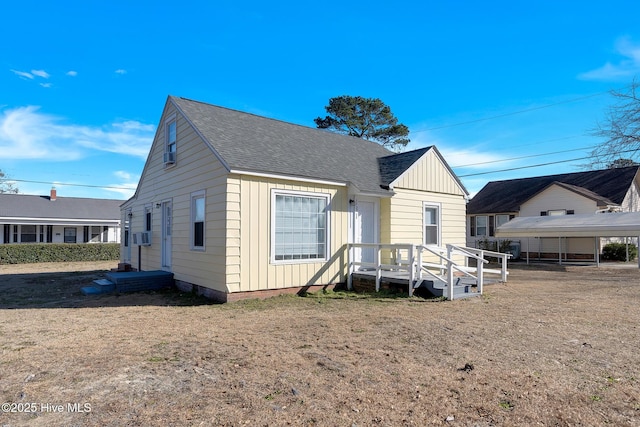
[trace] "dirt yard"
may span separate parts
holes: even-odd
[[[415,298],[366,298],[351,296],[282,297],[217,306],[176,292],[84,297],[78,291],[113,264],[67,264],[0,266],[0,399],[2,403],[1,426],[271,426],[294,425],[325,426],[535,426],[640,426],[640,271],[636,268],[513,266],[508,284],[487,285],[484,297],[450,302]]]

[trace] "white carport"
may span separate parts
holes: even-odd
[[[505,238],[528,238],[535,237],[539,238],[550,237],[558,238],[558,254],[559,262],[562,263],[562,239],[573,237],[594,237],[594,258],[599,265],[599,238],[616,237],[620,238],[633,237],[640,237],[640,212],[617,212],[615,213],[608,213],[530,217],[517,217],[496,229],[496,237]],[[529,262],[529,251],[527,251],[527,262]],[[639,269],[640,267],[640,255],[639,258]]]

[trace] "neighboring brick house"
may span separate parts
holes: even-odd
[[[120,243],[120,206],[124,200],[65,197],[57,197],[57,192],[54,187],[48,196],[13,194],[0,194],[0,244],[19,243]]]
[[[639,165],[630,167],[571,173],[489,182],[471,199],[467,206],[467,246],[478,247],[486,242],[496,241],[495,234],[496,229],[515,217],[592,214],[598,211],[640,212],[640,188]],[[529,251],[529,244],[536,257],[557,257],[558,245],[557,240],[540,238],[530,242],[514,239],[521,252]],[[593,257],[593,239],[582,237],[568,238],[565,243],[568,257],[577,258]]]

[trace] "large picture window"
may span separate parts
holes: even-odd
[[[440,204],[424,203],[424,243],[426,245],[440,245]]]
[[[329,227],[329,195],[325,195],[313,193],[302,193],[276,191],[272,192],[272,261],[285,261],[326,260],[329,237],[328,231]]]

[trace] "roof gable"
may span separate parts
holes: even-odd
[[[61,219],[104,220],[120,220],[120,206],[123,202],[122,200],[61,197],[57,197],[55,201],[50,200],[49,196],[14,194],[0,194],[0,218],[32,218]]]
[[[571,173],[518,179],[502,181],[493,181],[488,183],[471,200],[467,206],[467,214],[518,212],[522,204],[555,182],[573,186],[574,190],[578,187],[582,188],[582,195],[586,194],[585,190],[603,199],[618,205],[622,203],[629,188],[632,184],[638,172],[639,166],[631,166],[631,167]]]

